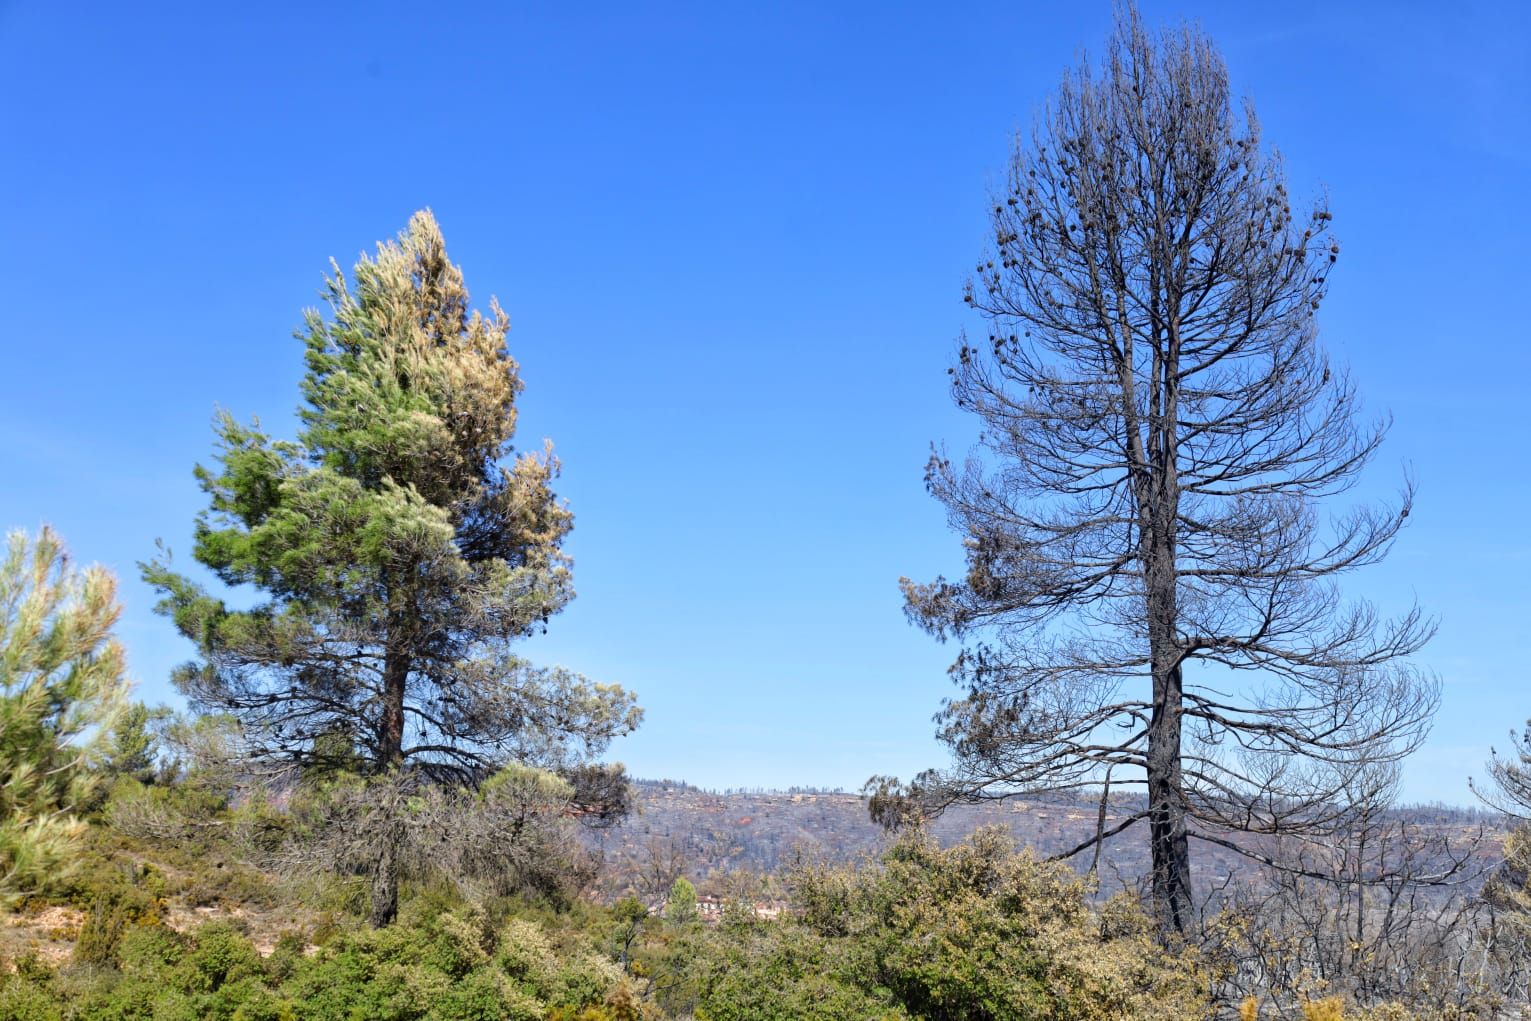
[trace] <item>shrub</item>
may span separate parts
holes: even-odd
[[[11,1021],[62,1021],[62,1008],[44,988],[20,975],[0,976],[0,1016]]]
[[[1090,903],[1088,883],[1065,865],[1039,862],[1029,852],[1015,853],[1007,834],[989,829],[947,850],[918,833],[901,839],[874,865],[862,868],[805,868],[792,881],[802,914],[795,920],[765,924],[744,916],[724,924],[692,980],[700,993],[697,1013],[712,1019],[779,1018],[971,1017],[1002,1021],[1186,1021],[1211,1014],[1193,958],[1166,952],[1154,941],[1151,924],[1134,905],[1120,899],[1097,911]]]
[[[73,949],[72,958],[78,964],[97,967],[110,967],[117,965],[117,951],[126,923],[126,915],[122,906],[104,899],[98,899],[86,915]]]
[[[124,972],[147,975],[158,975],[177,966],[183,958],[190,939],[163,925],[133,926],[124,931],[117,949],[117,959]]]
[[[191,993],[216,991],[229,982],[262,975],[261,959],[251,942],[226,922],[209,922],[199,927],[194,935],[193,947],[183,958],[175,970],[175,984],[184,991]]]

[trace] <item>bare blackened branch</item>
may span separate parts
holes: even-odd
[[[938,715],[941,736],[956,753],[952,770],[923,777],[899,796],[927,805],[1094,784],[1111,768],[1118,783],[1146,785],[1160,925],[1184,932],[1190,903],[1186,843],[1192,829],[1321,834],[1340,821],[1333,802],[1369,764],[1395,762],[1421,741],[1437,700],[1436,679],[1404,661],[1428,641],[1435,625],[1415,608],[1394,621],[1340,595],[1338,579],[1385,556],[1412,511],[1413,483],[1406,479],[1397,503],[1321,513],[1322,503],[1350,491],[1381,444],[1389,422],[1363,416],[1355,384],[1318,346],[1317,317],[1339,249],[1325,202],[1294,209],[1279,157],[1265,146],[1251,108],[1236,112],[1222,60],[1206,37],[1189,28],[1152,38],[1127,7],[1100,67],[1069,72],[1029,138],[1018,139],[1004,189],[992,199],[992,245],[965,294],[988,325],[984,339],[962,337],[950,378],[954,401],[982,421],[980,444],[963,460],[937,449],[925,481],[965,540],[965,576],[903,585],[908,616],[934,635],[963,643],[951,675],[961,691]]]

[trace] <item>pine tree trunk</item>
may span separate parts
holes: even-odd
[[[373,877],[371,895],[371,925],[379,928],[389,925],[396,918],[398,903],[398,853],[397,840],[390,824],[386,829],[384,838],[380,842],[378,862]]]
[[[404,703],[409,664],[408,656],[390,650],[385,659],[383,683],[383,703],[378,754],[385,774],[395,774],[403,768]],[[377,865],[373,876],[371,922],[375,928],[389,925],[396,917],[398,900],[400,837],[395,820],[391,817],[384,820],[379,842]],[[390,814],[398,808],[390,799],[384,811]]]
[[[383,683],[383,701],[378,753],[380,764],[386,771],[403,767],[404,709],[406,685],[410,665],[408,657],[402,653],[391,651],[385,657]]]
[[[1160,939],[1183,936],[1190,927],[1193,909],[1185,803],[1183,795],[1182,739],[1183,701],[1182,650],[1177,637],[1178,603],[1175,536],[1178,499],[1172,435],[1162,424],[1154,452],[1157,465],[1150,533],[1145,544],[1145,592],[1152,681],[1152,709],[1147,734],[1146,779],[1148,798],[1152,876],[1152,903]],[[1165,417],[1173,415],[1177,397],[1171,385],[1164,402],[1170,410]]]
[[[1148,732],[1147,780],[1152,868],[1152,903],[1160,936],[1185,934],[1190,924],[1192,911],[1188,841],[1184,805],[1181,793],[1181,671],[1178,664],[1163,671],[1155,670],[1155,705]]]

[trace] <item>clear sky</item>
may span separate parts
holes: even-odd
[[[343,265],[431,205],[479,303],[496,293],[512,316],[511,349],[524,368],[520,445],[551,437],[564,461],[579,599],[523,652],[636,688],[648,719],[614,750],[635,774],[717,786],[859,785],[872,773],[908,774],[942,760],[931,730],[951,653],[905,623],[895,581],[959,567],[961,550],[920,480],[931,440],[965,448],[977,429],[949,406],[944,373],[959,328],[977,325],[959,300],[964,277],[983,248],[987,189],[1000,178],[1010,144],[1082,49],[1100,50],[1112,17],[1107,0],[973,4],[78,4],[0,0],[0,527],[54,523],[81,560],[104,562],[123,575],[123,636],[144,698],[173,700],[165,675],[189,650],[157,616],[134,568],[160,536],[184,555],[201,498],[190,469],[209,455],[216,406],[290,433],[302,362],[292,333],[333,255]],[[1417,597],[1442,623],[1422,661],[1444,678],[1443,702],[1431,742],[1406,768],[1408,798],[1467,801],[1466,779],[1531,711],[1530,357],[1525,256],[1531,205],[1531,7],[1520,3],[1208,3],[1146,3],[1151,24],[1197,18],[1222,47],[1238,91],[1252,98],[1299,196],[1327,189],[1344,252],[1320,321],[1329,351],[1352,367],[1370,407],[1397,417],[1368,491],[1389,494],[1411,464],[1422,494],[1392,559],[1349,587],[1393,609]]]

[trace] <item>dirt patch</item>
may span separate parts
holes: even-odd
[[[35,910],[11,913],[5,917],[4,926],[0,930],[0,950],[8,962],[30,950],[48,965],[58,965],[69,957],[85,917],[85,912],[65,906],[46,906]]]
[[[71,907],[51,905],[4,915],[0,920],[0,960],[5,970],[10,970],[15,958],[30,952],[49,965],[55,967],[68,961],[86,916],[85,912]],[[263,957],[272,953],[283,933],[303,930],[308,919],[281,911],[248,910],[242,907],[227,908],[206,906],[194,907],[172,903],[163,914],[164,924],[179,932],[188,933],[209,922],[229,922],[249,939]],[[309,946],[304,952],[311,952],[316,948]]]
[[[166,925],[180,932],[190,932],[208,922],[228,922],[247,937],[262,956],[269,955],[275,948],[279,939],[284,933],[304,930],[308,920],[298,915],[268,910],[250,910],[243,907],[228,908],[208,906],[189,907],[173,904],[167,911],[164,920]]]

